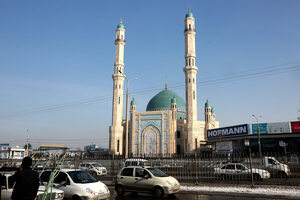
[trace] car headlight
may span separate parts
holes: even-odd
[[[89,194],[93,194],[93,192],[90,188],[86,188],[86,192]]]
[[[105,185],[104,186],[107,192],[109,192],[109,188]]]
[[[63,193],[56,193],[55,195],[55,199],[62,199],[63,197]]]
[[[170,186],[173,185],[168,181],[165,182]]]

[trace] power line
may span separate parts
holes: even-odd
[[[298,70],[300,69],[300,65],[290,66],[285,66],[292,64],[300,63],[300,61],[293,62],[256,69],[239,72],[223,76],[219,76],[220,78],[215,77],[211,79],[201,78],[201,80],[207,80],[205,81],[199,81],[196,87],[201,87],[211,85],[219,84],[227,82],[250,79],[278,74],[279,73],[284,73]],[[0,115],[0,119],[4,119],[8,118],[15,117],[37,113],[43,113],[47,112],[58,111],[77,106],[94,104],[106,102],[111,101],[113,95],[105,95],[103,96],[87,99],[78,100],[54,105],[48,105],[37,108],[27,109],[22,111],[18,111]],[[138,95],[145,94],[156,91],[161,90],[161,86],[154,86],[156,87],[146,88],[132,93],[132,95]],[[183,84],[170,84],[168,88],[184,88],[186,84],[182,83]]]

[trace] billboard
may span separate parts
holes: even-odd
[[[216,142],[216,152],[219,153],[229,153],[233,151],[233,148],[232,141],[228,141],[224,142]]]
[[[268,134],[285,133],[290,133],[291,131],[290,125],[289,122],[280,122],[278,123],[266,123],[252,124],[252,134],[258,134],[258,127],[259,129],[259,133],[262,134]]]
[[[267,129],[269,134],[282,133],[291,133],[290,123],[288,122],[280,122],[278,123],[268,123],[267,125]]]
[[[258,124],[252,124],[252,134],[258,134],[258,130],[260,134],[266,134],[268,133],[267,128],[267,123],[260,123]]]
[[[300,121],[295,121],[297,122],[291,122],[291,129],[292,133],[300,133]]]
[[[245,135],[249,134],[248,124],[244,124],[240,125],[227,127],[222,128],[214,129],[207,130],[207,137],[208,139],[225,136],[226,137],[234,136]]]

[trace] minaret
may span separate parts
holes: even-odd
[[[197,143],[196,136],[196,131],[197,111],[197,90],[196,77],[198,69],[195,62],[196,55],[195,50],[195,34],[196,36],[195,27],[195,23],[194,25],[195,20],[192,14],[189,9],[187,14],[186,14],[184,22],[185,22],[185,28],[184,32],[185,38],[185,66],[183,69],[185,74],[186,80],[186,101],[187,123],[187,151],[190,152],[195,149],[195,140]]]
[[[205,136],[205,140],[207,140],[207,130],[211,129],[210,128],[211,121],[212,117],[212,113],[211,110],[212,110],[209,104],[208,100],[207,98],[205,105],[205,130],[204,134]]]
[[[123,128],[122,124],[123,106],[123,101],[124,81],[125,77],[124,72],[124,47],[126,43],[125,40],[125,28],[120,19],[120,23],[117,27],[116,33],[115,48],[115,55],[114,72],[112,76],[113,82],[113,94],[112,117],[112,124],[110,127],[110,152],[113,154],[118,154],[123,155]]]
[[[128,147],[128,155],[137,154],[138,154],[138,148],[136,152],[135,153],[135,148],[138,147],[138,144],[135,144],[135,139],[136,133],[135,135],[136,126],[135,122],[136,114],[136,100],[133,98],[130,104],[130,122],[128,136],[129,140]]]

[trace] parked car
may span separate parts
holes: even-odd
[[[255,167],[261,168],[266,170],[270,172],[272,177],[286,178],[291,175],[290,169],[288,166],[288,165],[281,163],[273,157],[269,157],[263,156],[265,157],[256,158],[252,158],[252,165]],[[249,159],[245,160],[245,164],[246,162],[249,166]]]
[[[108,199],[110,198],[110,192],[107,186],[101,182],[96,180],[93,176],[91,176],[88,172],[77,169],[61,169],[58,175],[54,180],[54,187],[58,189],[63,190],[64,192],[65,199],[70,199],[74,200],[85,199],[93,200]],[[51,171],[43,171],[40,177],[42,182],[48,182],[50,177]]]
[[[216,176],[220,176],[223,179],[250,179],[251,177],[251,169],[248,168],[242,164],[238,163],[228,163],[230,164],[225,164],[224,166],[220,168],[221,167],[214,168],[214,173]],[[270,174],[267,170],[252,168],[253,177],[255,181],[257,181],[270,178],[271,175]]]
[[[121,169],[118,174],[115,183],[115,189],[118,195],[123,195],[126,191],[137,192],[144,192],[153,193],[157,197],[162,197],[166,194],[173,194],[179,192],[180,188],[179,182],[173,177],[167,175],[161,171],[159,169],[147,166],[144,167],[140,166],[129,166]]]
[[[2,174],[4,177],[5,178],[1,186],[2,187],[1,196],[1,200],[10,200],[13,191],[13,187],[10,187],[9,183],[8,182],[8,178],[13,175],[13,172],[6,172]],[[48,192],[47,197],[49,197],[45,199],[49,199],[50,197],[50,192],[52,197],[51,199],[54,200],[62,200],[64,197],[64,192],[61,190],[54,188],[52,188],[52,194],[51,192],[51,188],[48,188]],[[42,200],[42,198],[46,189],[46,187],[42,185],[40,185],[38,189],[36,200]]]
[[[100,165],[102,164],[94,163],[82,163],[79,165],[79,169],[84,170],[82,171],[86,171],[88,172],[95,177],[95,176],[106,175],[107,175],[107,169],[104,167]]]

